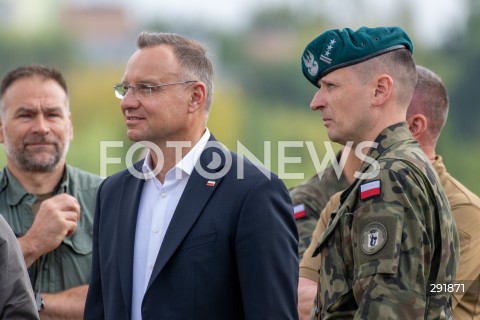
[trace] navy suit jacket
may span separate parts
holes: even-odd
[[[298,319],[297,307],[298,259],[297,234],[290,198],[284,183],[273,174],[269,177],[253,164],[224,149],[206,147],[199,160],[205,171],[219,176],[213,179],[199,173],[203,171],[194,169],[178,204],[160,249],[142,304],[142,319],[202,319],[206,320],[223,319]],[[85,309],[85,319],[102,319],[119,320],[131,318],[134,244],[137,215],[144,180],[136,178],[127,169],[107,178],[98,190],[94,227],[92,273]],[[213,171],[207,168],[214,158],[214,153],[221,156],[221,164]],[[141,173],[142,161],[133,166]],[[216,143],[212,135],[210,143]]]

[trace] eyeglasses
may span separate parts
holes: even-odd
[[[115,96],[120,99],[124,99],[129,89],[132,89],[133,96],[140,97],[150,96],[150,95],[163,87],[168,86],[179,84],[185,84],[187,83],[198,82],[194,80],[189,80],[191,81],[187,81],[168,83],[160,84],[156,85],[139,83],[135,85],[130,85],[122,83],[117,84],[114,86]]]

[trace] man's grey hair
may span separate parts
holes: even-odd
[[[171,46],[176,57],[180,65],[183,69],[183,81],[195,80],[203,82],[205,84],[207,92],[205,108],[207,114],[208,114],[213,100],[214,83],[214,74],[212,62],[207,55],[207,50],[202,44],[192,39],[185,36],[172,33],[166,33],[148,32],[144,31],[139,34],[137,38],[137,45],[139,49],[164,45]],[[190,79],[190,77],[195,77],[195,79]]]

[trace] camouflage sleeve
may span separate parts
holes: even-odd
[[[358,305],[357,317],[363,319],[387,318],[422,319],[425,313],[426,291],[431,258],[435,247],[433,210],[430,202],[418,179],[412,178],[412,172],[395,172],[381,169],[378,180],[362,182],[358,191],[358,202],[354,215],[352,230],[352,236],[355,265],[353,292]],[[379,189],[371,189],[373,185]]]
[[[341,192],[339,192],[331,197],[322,211],[320,215],[320,218],[317,223],[315,229],[311,235],[311,241],[309,247],[305,251],[305,253],[300,263],[300,268],[299,275],[302,277],[307,278],[318,283],[319,277],[318,271],[321,263],[321,256],[311,257],[322,234],[327,227],[331,212],[337,209],[339,205]]]
[[[296,214],[295,216],[299,237],[299,258],[302,258],[306,249],[312,243],[312,234],[316,226],[321,212],[324,208],[331,196],[340,191],[348,187],[348,183],[343,175],[338,178],[333,167],[327,167],[324,172],[315,175],[305,182],[295,187],[290,190],[290,195],[293,205],[301,212],[303,208],[303,214]]]
[[[299,242],[298,252],[300,260],[302,258],[306,249],[310,245],[312,238],[312,234],[314,230],[321,211],[324,205],[322,202],[322,198],[316,195],[315,186],[310,180],[308,184],[300,185],[290,190],[290,196],[292,200],[292,204],[294,205],[295,217],[298,232]],[[299,211],[303,210],[303,212]]]

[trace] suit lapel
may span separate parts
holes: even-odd
[[[136,224],[140,199],[144,181],[143,179],[139,179],[130,174],[124,177],[120,192],[120,199],[117,210],[117,219],[118,241],[117,252],[120,274],[121,286],[124,299],[128,314],[131,314],[133,261],[134,248]],[[141,161],[134,166],[141,173]]]
[[[214,178],[202,176],[195,168],[190,178],[180,199],[171,221],[166,233],[161,247],[147,288],[147,292],[152,283],[156,278],[174,253],[195,223],[209,199],[222,180],[223,175],[217,174],[218,177]],[[219,145],[212,135],[207,148],[203,151],[199,160],[203,169],[207,171],[211,174],[217,173],[226,167],[226,161],[230,161],[231,166],[231,154]],[[215,153],[221,156],[221,163],[214,169],[209,171],[208,166],[215,158]],[[229,155],[230,159],[225,160],[225,155]],[[223,151],[219,152],[220,147]],[[208,147],[213,145],[215,147]]]

